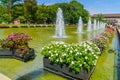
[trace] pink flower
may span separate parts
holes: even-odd
[[[25,47],[24,49],[25,53],[27,50]]]
[[[14,39],[14,36],[12,35],[8,38],[13,39]]]
[[[18,41],[19,40],[22,38],[18,37]]]

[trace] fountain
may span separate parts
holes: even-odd
[[[83,31],[83,22],[81,17],[80,16],[78,23],[77,32],[80,33]]]
[[[101,29],[102,23],[103,22],[99,21],[99,29]]]
[[[103,30],[104,29],[106,24],[103,22],[102,25]]]
[[[62,10],[61,8],[58,8],[57,16],[56,21],[56,23],[55,36],[53,37],[58,38],[66,38],[68,36],[66,36],[64,27],[65,25],[64,26],[64,21],[63,17]]]
[[[95,31],[97,27],[96,21],[94,18],[94,22],[93,27]]]
[[[101,28],[100,27],[100,22],[98,20],[97,25],[97,29]]]
[[[91,31],[92,30],[92,26],[90,18],[89,19],[87,27],[87,31]]]

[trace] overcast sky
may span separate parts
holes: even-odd
[[[107,13],[105,14],[110,13],[120,13],[120,0],[78,0],[78,2],[82,3],[84,5],[85,9],[86,9],[91,13],[89,14],[103,13]],[[56,3],[69,2],[72,0],[37,0],[39,4],[45,3],[43,4],[47,5],[50,5]]]

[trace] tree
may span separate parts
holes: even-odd
[[[23,16],[24,18],[24,8],[23,4],[18,4],[13,6],[11,11],[13,19],[13,20],[19,18],[19,16]]]
[[[6,23],[10,23],[12,19],[12,17],[8,14],[6,9],[2,7],[0,7],[0,12],[1,10],[0,15],[0,23],[5,22]]]
[[[5,8],[6,8],[9,14],[11,13],[11,8],[16,4],[22,2],[22,0],[1,0],[1,5]]]
[[[56,13],[56,9],[52,6],[45,6],[44,4],[39,6],[38,5],[38,9],[36,14],[38,23],[54,23],[55,21]]]
[[[19,19],[21,23],[25,23],[26,20],[24,16],[19,16],[18,19]]]
[[[96,20],[99,21],[105,22],[104,15],[102,14],[97,14],[96,16]]]
[[[59,8],[58,7],[62,8],[64,17],[65,23],[70,24],[76,24],[78,21],[80,16],[84,17],[83,18],[83,21],[86,22],[87,22],[88,18],[89,18],[89,14],[87,10],[85,10],[83,5],[80,3],[76,1],[78,0],[73,0],[69,3],[58,3],[53,5],[53,7]]]
[[[12,18],[13,13],[12,15],[11,11],[12,7],[22,1],[23,0],[1,0],[1,2],[0,6],[1,6],[6,10],[4,14],[0,16],[1,19],[6,22],[11,22]]]
[[[84,9],[82,14],[82,18],[84,23],[87,23],[89,18],[89,12],[88,11]]]
[[[24,14],[27,21],[34,23],[36,22],[36,14],[37,8],[37,4],[36,0],[24,0],[24,11],[25,13]]]

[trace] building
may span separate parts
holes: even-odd
[[[116,26],[116,25],[120,26],[120,14],[101,14],[103,15],[105,19],[107,24],[109,25],[113,25]],[[95,18],[97,15],[98,14],[95,14],[91,17]]]
[[[18,19],[16,19],[12,22],[15,24],[20,24],[20,20]]]

